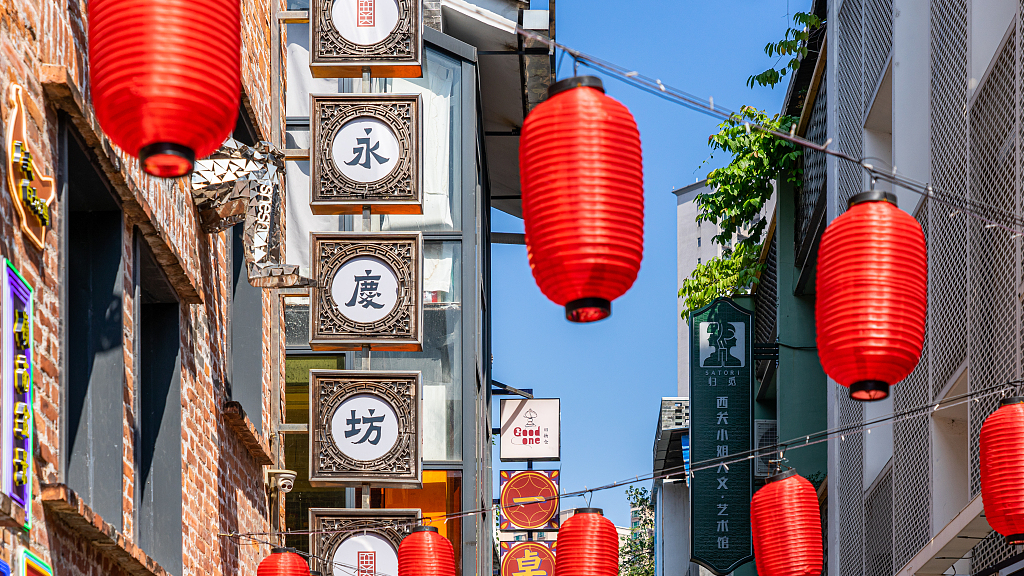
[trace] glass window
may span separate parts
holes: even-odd
[[[370,367],[375,370],[418,370],[422,372],[423,386],[424,438],[424,459],[438,461],[462,459],[462,327],[460,242],[424,242],[424,344],[422,352],[370,352]],[[356,366],[360,365],[363,352],[356,352]]]
[[[412,230],[437,231],[461,229],[462,141],[461,62],[427,48],[422,79],[388,79],[386,91],[394,93],[418,93],[422,95],[423,141],[423,170],[424,202],[422,215],[382,215],[377,217],[381,230]]]
[[[283,298],[284,306],[285,330],[285,341],[286,347],[298,347],[309,348],[309,296],[287,296]]]

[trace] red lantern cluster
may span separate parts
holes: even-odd
[[[818,352],[824,371],[837,382],[849,388],[851,398],[864,401],[885,399],[889,393],[889,387],[907,377],[917,365],[923,348],[927,305],[927,260],[925,240],[920,224],[908,214],[898,209],[895,195],[873,190],[851,197],[849,210],[832,222],[822,236],[819,250],[816,291],[816,320]]]
[[[88,4],[90,76],[93,103],[98,121],[110,139],[127,153],[139,159],[146,173],[160,177],[178,177],[190,173],[195,160],[213,153],[231,132],[237,118],[240,96],[240,9],[238,0],[164,0],[160,1],[116,0],[91,0]]]
[[[558,535],[558,543],[556,549],[555,576],[617,576],[619,572],[619,552],[618,535],[612,522],[605,518],[601,509],[593,508],[581,508],[563,523]]]
[[[310,571],[306,560],[301,556],[288,548],[273,548],[270,555],[263,560],[259,565],[257,569],[257,576],[310,576]]]
[[[398,576],[455,576],[456,572],[453,547],[449,540],[440,535],[436,527],[430,526],[420,526],[413,528],[411,533],[403,539],[398,551]]]
[[[1021,486],[1024,475],[1024,398],[1014,397],[1002,401],[1000,407],[984,421],[980,434],[980,475],[982,499],[987,521],[994,530],[1004,536],[1008,545],[1024,545],[1024,491]]]
[[[817,494],[811,483],[792,469],[767,478],[767,484],[756,492],[751,503],[751,524],[757,573],[762,576],[820,576],[823,568],[823,548],[822,531]]]
[[[599,78],[584,76],[559,81],[550,87],[548,99],[529,113],[522,130],[519,154],[523,212],[527,249],[532,272],[542,292],[555,303],[564,306],[567,319],[574,322],[591,322],[605,318],[611,314],[611,301],[625,293],[636,280],[643,254],[643,181],[641,149],[638,128],[630,112],[620,103],[605,95]]]

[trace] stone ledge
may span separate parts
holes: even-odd
[[[127,540],[124,536],[81,501],[75,492],[64,484],[48,484],[41,487],[41,499],[46,509],[56,515],[69,529],[85,538],[102,553],[133,576],[171,576],[160,565],[135,544]]]
[[[247,450],[257,463],[263,465],[273,465],[273,461],[269,447],[249,419],[241,405],[235,401],[228,401],[223,405],[222,415],[229,428],[233,430],[245,446]]]

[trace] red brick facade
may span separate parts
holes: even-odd
[[[268,548],[219,536],[222,532],[264,532],[269,530],[269,501],[260,464],[234,427],[223,416],[231,278],[228,231],[209,236],[201,231],[185,180],[161,181],[144,176],[137,164],[114,147],[98,126],[91,107],[87,63],[85,0],[0,0],[0,88],[5,102],[0,116],[5,134],[12,110],[5,105],[11,82],[23,85],[29,117],[28,139],[35,151],[37,171],[57,177],[58,114],[67,114],[121,201],[124,217],[124,261],[123,344],[125,365],[123,421],[123,528],[119,533],[89,511],[87,505],[61,489],[61,359],[62,304],[59,287],[62,262],[60,228],[63,206],[56,200],[51,207],[54,223],[40,252],[19,231],[16,213],[6,183],[6,160],[0,169],[0,254],[11,260],[35,289],[35,449],[31,532],[4,527],[0,556],[9,561],[18,556],[18,549],[27,548],[51,564],[58,575],[150,574],[156,569],[134,544],[136,415],[133,300],[133,230],[139,229],[180,299],[182,432],[183,574],[253,574]],[[280,0],[242,0],[243,43],[242,64],[245,107],[262,139],[271,135],[270,28],[274,10],[284,9]],[[274,372],[283,373],[283,361],[272,367],[272,358],[284,358],[271,336],[274,295],[263,291],[263,419],[250,425],[259,433],[259,444],[276,449],[271,424]]]

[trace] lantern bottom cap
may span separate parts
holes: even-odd
[[[582,298],[568,302],[565,306],[565,318],[571,322],[584,323],[598,321],[607,318],[611,313],[611,302],[607,300],[599,298]]]
[[[869,380],[865,380],[852,383],[849,388],[850,398],[859,401],[876,401],[884,399],[889,396],[889,384],[883,381]]]
[[[179,144],[168,142],[156,142],[140,148],[139,159],[145,172],[153,176],[164,178],[176,178],[188,175],[192,171],[195,160],[195,153],[191,148]]]
[[[1024,534],[1012,534],[1014,535],[1009,535],[1005,537],[1006,545],[1019,545],[1024,544]]]

